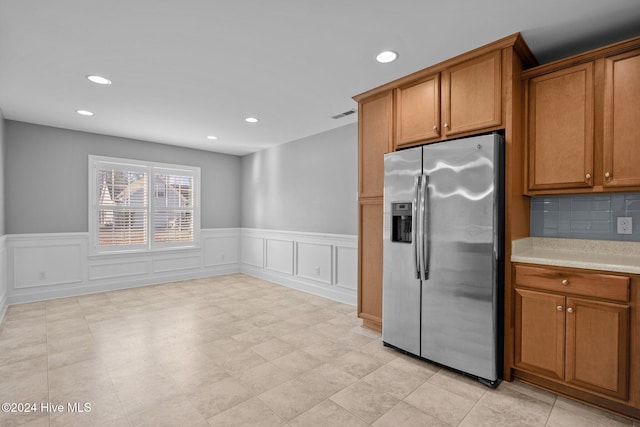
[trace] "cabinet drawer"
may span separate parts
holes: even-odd
[[[521,286],[576,295],[605,299],[623,302],[629,302],[629,285],[630,281],[629,277],[597,273],[591,273],[546,267],[515,265],[515,285]]]

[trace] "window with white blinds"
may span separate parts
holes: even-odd
[[[199,223],[199,209],[196,196],[199,194],[200,168],[192,167],[108,158],[96,156],[89,156],[89,189],[90,211],[89,226],[93,253],[100,253],[190,247],[197,246]]]

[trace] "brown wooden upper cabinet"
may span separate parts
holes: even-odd
[[[440,129],[440,74],[438,73],[425,79],[402,86],[396,89],[396,107],[395,111],[396,127],[396,148],[422,141],[439,140],[441,134]]]
[[[532,78],[528,83],[528,124],[529,154],[529,190],[591,187],[593,180],[594,108],[593,63],[588,63]]]
[[[396,148],[450,138],[460,134],[466,134],[500,126],[502,122],[501,117],[502,106],[501,53],[499,49],[448,67],[441,72],[402,85],[395,89],[395,119],[396,123],[395,142]]]
[[[640,169],[637,165],[640,158],[640,101],[640,37],[525,71],[526,115],[528,156],[525,179],[527,183],[525,192],[532,195],[545,194],[562,194],[617,191],[640,191]]]
[[[501,52],[497,50],[448,68],[443,73],[443,126],[447,137],[454,135],[500,126],[501,122],[502,87],[501,82]]]
[[[391,147],[393,124],[393,114],[392,110],[393,100],[392,92],[389,91],[364,101],[359,106],[359,194],[359,198],[382,197],[384,188],[384,154],[391,151]]]
[[[640,187],[640,169],[638,165],[640,160],[640,49],[606,58],[605,59],[604,112],[604,167],[603,172],[604,186],[609,188],[622,187]]]

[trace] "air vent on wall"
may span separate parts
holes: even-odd
[[[333,119],[339,119],[343,117],[351,115],[357,112],[357,110],[356,109],[353,109],[349,110],[331,117]]]

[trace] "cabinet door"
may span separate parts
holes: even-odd
[[[528,183],[530,190],[535,190],[591,187],[593,182],[594,120],[594,98],[593,63],[586,63],[530,79],[528,87],[528,142],[529,146]]]
[[[565,328],[564,297],[557,295],[532,291],[516,288],[515,306],[516,310],[515,325],[515,365],[534,373],[559,380],[564,380],[564,364]]]
[[[426,79],[396,89],[396,146],[399,147],[416,142],[440,138],[440,78],[437,74]]]
[[[502,99],[501,70],[501,55],[499,50],[469,60],[447,69],[443,72],[443,96],[442,105],[444,117],[444,131],[447,136],[498,126],[501,124],[501,103]]]
[[[384,154],[391,151],[393,115],[393,92],[389,91],[372,99],[368,99],[359,103],[359,197],[382,197],[384,188]]]
[[[359,244],[360,258],[359,273],[358,314],[361,318],[374,323],[376,327],[381,327],[382,321],[382,276],[383,254],[383,202],[380,200],[375,202],[371,201],[360,201],[360,239]]]
[[[640,157],[640,95],[640,50],[637,50],[605,59],[604,145],[604,187],[624,187],[633,186],[640,187],[640,169],[637,164]]]
[[[566,331],[567,335],[567,366],[566,381],[572,384],[621,399],[627,399],[628,395],[629,353],[629,306],[580,299],[567,297]]]

